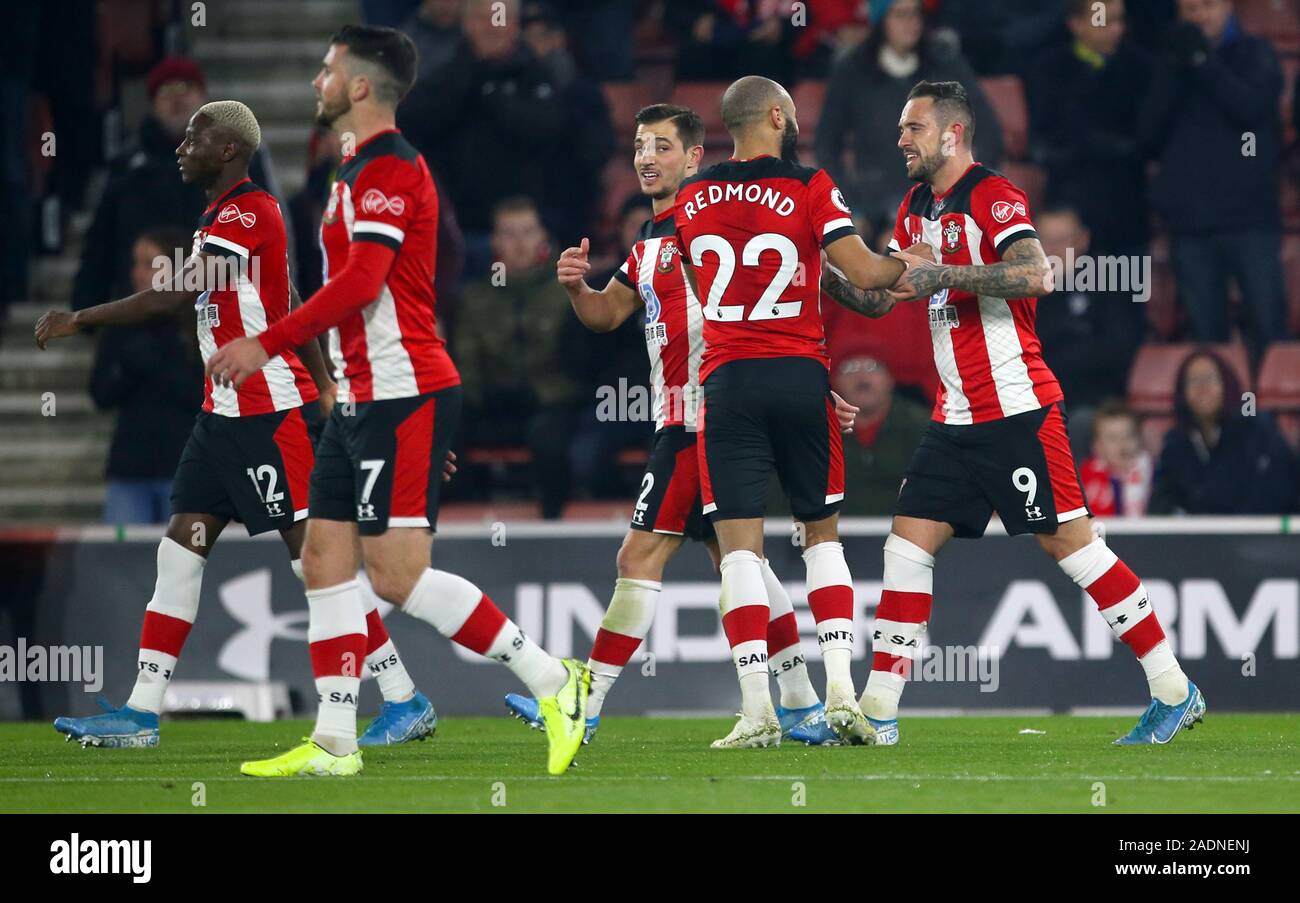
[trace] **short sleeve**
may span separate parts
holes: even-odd
[[[354,217],[352,232],[352,241],[371,241],[387,246],[397,253],[403,243],[409,223],[416,217],[419,200],[419,169],[411,163],[396,157],[381,157],[370,162],[361,170],[351,188]]]
[[[817,171],[810,180],[807,187],[807,197],[809,204],[809,212],[815,236],[823,248],[839,239],[856,233],[850,208],[841,192],[823,168]]]
[[[900,251],[912,245],[911,237],[907,226],[907,217],[913,189],[908,192],[900,204],[896,217],[894,229],[888,247],[889,251]]]
[[[632,252],[628,257],[614,273],[614,278],[622,284],[629,288],[635,289],[635,279],[633,274],[637,272],[639,265],[635,255],[635,247]]]
[[[222,205],[212,223],[206,230],[198,251],[215,256],[232,257],[248,262],[257,255],[258,249],[274,237],[275,230],[283,231],[283,221],[277,204],[267,196],[256,194],[245,194],[234,198]]]
[[[1029,215],[1027,196],[1006,178],[993,176],[985,179],[976,186],[971,195],[971,214],[976,223],[1001,256],[1014,241],[1027,237],[1036,238],[1037,234]]]

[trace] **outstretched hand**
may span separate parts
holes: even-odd
[[[209,360],[206,367],[206,375],[214,380],[215,385],[239,388],[250,376],[259,371],[269,358],[261,344],[255,337],[245,337],[233,340],[218,349]]]

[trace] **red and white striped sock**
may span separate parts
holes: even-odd
[[[342,584],[306,592],[309,611],[308,637],[312,668],[318,697],[318,710],[313,739],[322,747],[335,755],[346,755],[356,751],[356,717],[361,671],[365,655],[367,631],[359,582],[355,578]]]
[[[1169,705],[1181,704],[1188,696],[1188,682],[1168,642],[1144,587],[1139,579],[1108,547],[1103,539],[1097,537],[1090,544],[1059,561],[1062,570],[1091,597],[1117,637],[1130,648],[1144,669],[1152,696]]]
[[[136,683],[126,705],[132,708],[157,714],[161,712],[163,698],[184,644],[195,620],[199,604],[202,579],[206,558],[165,537],[160,543],[157,554],[157,573],[154,593],[147,606],[142,627]]]
[[[864,714],[879,721],[897,719],[899,701],[931,614],[934,557],[909,541],[891,533],[884,545],[883,589],[874,622],[872,669],[859,704]]]
[[[425,570],[402,608],[408,614],[424,620],[454,642],[479,654],[505,664],[528,688],[532,695],[539,698],[556,695],[568,680],[568,673],[561,661],[542,650],[477,587],[467,580],[451,573],[430,568]]]
[[[827,677],[827,687],[837,686],[850,696],[854,695],[851,662],[855,642],[853,626],[853,610],[854,602],[851,576],[844,556],[843,545],[839,542],[822,542],[807,548],[803,553],[806,569],[808,603],[816,623],[817,634]]]
[[[771,706],[767,667],[768,652],[766,639],[769,617],[769,603],[762,572],[762,561],[753,551],[738,550],[727,554],[721,561],[721,592],[720,605],[723,629],[730,645],[742,692],[742,714],[753,720],[761,719]]]
[[[806,708],[820,701],[809,679],[792,602],[782,583],[772,569],[768,560],[764,559],[762,565],[764,582],[769,604],[769,619],[767,631],[768,669],[778,682],[782,707],[792,709]]]
[[[605,697],[648,633],[662,588],[661,581],[618,578],[606,612],[594,641],[588,664],[591,671],[591,683],[587,704],[587,717],[599,717]]]
[[[365,659],[366,666],[379,687],[384,700],[388,702],[404,702],[413,698],[416,688],[404,665],[377,609],[378,599],[366,579],[359,575],[359,579],[367,626],[367,641]]]

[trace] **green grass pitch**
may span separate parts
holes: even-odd
[[[1058,716],[922,718],[904,719],[902,745],[892,748],[808,748],[794,743],[768,750],[713,752],[707,744],[730,728],[724,720],[608,718],[568,774],[554,779],[546,774],[544,736],[506,718],[447,718],[428,742],[365,751],[365,773],[357,778],[252,779],[237,774],[240,761],[274,755],[310,731],[308,722],[164,721],[161,747],[151,750],[100,750],[67,743],[47,724],[0,724],[0,812],[1221,812],[1300,812],[1300,715],[1211,715],[1205,724],[1166,747],[1114,748],[1109,742],[1130,726],[1131,718]]]

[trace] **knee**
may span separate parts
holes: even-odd
[[[629,533],[620,547],[616,556],[617,575],[622,578],[635,577],[641,575],[648,563],[648,557],[639,543],[635,541],[634,534]]]
[[[410,596],[424,568],[411,568],[401,563],[393,563],[377,561],[366,561],[366,572],[373,590],[377,596],[393,605],[402,606]]]
[[[355,578],[355,570],[350,567],[351,563],[329,553],[321,544],[308,541],[302,547],[300,560],[304,582],[309,589],[321,589],[343,583]]]

